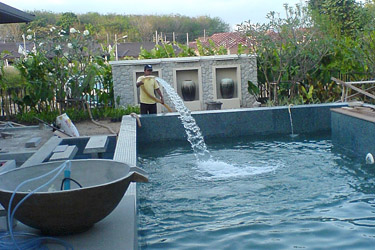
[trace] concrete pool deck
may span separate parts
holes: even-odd
[[[5,138],[0,137],[0,160],[15,160],[18,166],[25,162],[28,158],[41,148],[53,135],[52,130],[44,126],[27,126],[23,127],[7,127],[1,128],[1,132],[6,132],[12,135]],[[39,143],[35,143],[34,145],[27,147],[27,142],[31,141],[36,138],[40,139]]]
[[[137,237],[136,196],[136,187],[135,183],[131,183],[119,204],[109,216],[97,223],[87,231],[79,234],[57,237],[62,239],[73,245],[75,249],[133,249],[137,249]],[[130,117],[123,117],[122,125],[120,129],[119,135],[113,157],[114,160],[126,163],[132,166],[136,166],[136,123],[134,119]],[[19,222],[14,231],[36,233],[34,234],[39,234],[38,230],[29,227]],[[68,140],[80,140],[88,141],[88,137],[78,138],[69,138]],[[47,245],[51,249],[65,249],[56,245],[55,245]]]

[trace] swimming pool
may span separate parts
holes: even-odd
[[[139,249],[288,249],[297,248],[320,249],[373,249],[375,241],[375,171],[374,165],[368,165],[344,155],[332,145],[329,135],[319,136],[305,136],[301,135],[295,138],[286,137],[247,137],[211,140],[206,142],[214,160],[207,163],[197,163],[190,147],[187,143],[144,144],[139,146],[138,165],[148,172],[150,183],[138,186],[139,212]]]

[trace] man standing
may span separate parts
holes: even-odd
[[[140,104],[141,114],[156,114],[157,112],[157,108],[156,103],[159,102],[164,105],[164,101],[163,96],[160,90],[159,85],[155,78],[156,77],[152,75],[152,65],[145,65],[144,68],[144,76],[140,76],[137,80],[136,86],[141,87],[140,90]],[[160,97],[160,100],[156,98],[154,91],[156,91]]]

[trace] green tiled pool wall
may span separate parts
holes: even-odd
[[[274,135],[291,134],[291,124],[289,115],[288,106],[283,107],[255,108],[227,110],[204,111],[194,112],[192,114],[200,128],[201,132],[205,139],[221,137],[232,137],[258,135]],[[137,143],[143,143],[159,141],[180,140],[186,140],[186,134],[177,113],[168,113],[170,114],[146,115],[140,116],[142,127],[137,127]],[[339,103],[341,104],[327,104],[305,105],[292,106],[291,110],[294,130],[294,134],[330,132],[331,128],[331,108],[338,108],[347,104]]]
[[[332,140],[335,146],[345,150],[349,155],[360,157],[361,159],[365,159],[367,153],[375,154],[375,123],[347,115],[335,112],[332,112],[332,119],[331,117],[332,125]]]

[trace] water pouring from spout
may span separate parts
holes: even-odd
[[[180,113],[179,117],[185,129],[187,135],[187,139],[190,143],[197,161],[197,167],[204,177],[210,180],[215,179],[222,179],[241,176],[245,176],[270,172],[278,168],[278,166],[270,166],[254,167],[253,164],[234,164],[215,159],[208,150],[200,130],[191,114],[190,110],[185,106],[183,101],[181,98],[169,83],[158,77],[157,80],[164,89],[174,105],[176,110]]]
[[[291,133],[292,134],[289,136],[293,138],[298,136],[298,134],[294,134],[294,130],[292,117],[291,108],[293,105],[294,104],[290,104],[288,107],[289,116],[290,120],[291,128]]]
[[[191,116],[191,111],[185,106],[183,101],[177,93],[172,87],[171,85],[161,78],[157,77],[156,79],[162,86],[167,93],[174,105],[176,110],[180,113],[179,117],[185,129],[187,135],[187,139],[190,143],[196,157],[198,161],[205,161],[211,158],[211,156],[204,141],[204,139],[201,133],[199,128],[196,123],[195,119]]]

